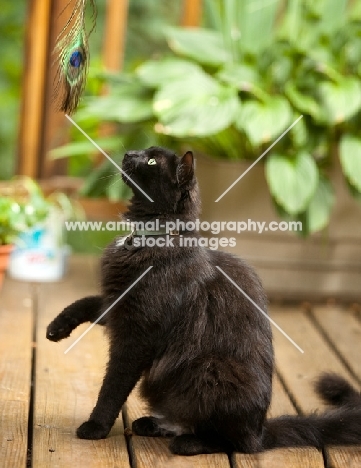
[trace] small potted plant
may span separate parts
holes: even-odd
[[[14,241],[18,235],[29,227],[25,207],[14,199],[6,196],[0,196],[0,289],[9,261],[10,255],[14,247]]]
[[[37,281],[52,281],[61,277],[64,269],[64,254],[63,221],[74,216],[73,205],[63,193],[55,194],[45,197],[39,186],[32,180],[28,178],[18,178],[11,181],[5,182],[0,185],[0,285],[7,268],[12,277],[22,280]]]

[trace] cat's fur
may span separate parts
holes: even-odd
[[[76,326],[86,321],[95,321],[149,266],[154,267],[105,316],[101,323],[106,326],[110,341],[109,362],[97,403],[89,419],[77,429],[78,438],[99,439],[107,436],[130,392],[142,376],[141,394],[148,403],[151,416],[138,419],[133,424],[133,433],[148,436],[173,436],[169,446],[173,453],[188,455],[205,453],[238,451],[252,453],[275,447],[312,445],[319,448],[327,444],[361,444],[361,403],[346,404],[325,414],[301,417],[289,416],[266,420],[271,395],[273,364],[272,334],[269,321],[215,266],[219,266],[264,311],[267,306],[266,296],[257,275],[244,261],[230,254],[201,247],[141,247],[128,250],[115,241],[105,251],[102,258],[102,295],[80,299],[66,308],[48,327],[47,337],[55,342],[67,337]],[[155,202],[150,201],[125,177],[134,194],[125,217],[133,221],[162,220],[194,220],[199,216],[200,206],[197,181],[194,174],[193,155],[189,152],[181,159],[169,150],[153,147],[146,150],[126,153],[122,168]],[[318,390],[330,402],[355,401],[355,391],[335,377],[326,376],[319,381]],[[327,397],[330,387],[338,397]],[[155,158],[156,164],[148,165],[149,158]],[[347,390],[353,398],[341,397]],[[194,232],[187,232],[185,236],[199,236]]]

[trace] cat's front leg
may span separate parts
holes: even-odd
[[[82,439],[99,439],[106,438],[129,394],[140,378],[147,364],[145,360],[146,350],[141,349],[129,341],[128,343],[111,343],[110,356],[106,372],[96,405],[91,414],[89,420],[83,423],[77,430],[77,436]]]
[[[98,319],[102,312],[102,296],[89,296],[76,301],[67,307],[48,325],[46,335],[47,339],[57,342],[70,336],[71,332],[81,324],[88,321],[94,322]],[[105,317],[97,323],[104,325],[105,323]]]

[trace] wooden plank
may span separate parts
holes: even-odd
[[[332,342],[332,346],[337,350],[355,375],[361,382],[361,364],[360,360],[361,350],[361,323],[358,318],[356,312],[339,307],[331,306],[317,306],[312,308],[311,315],[330,341]]]
[[[327,454],[328,468],[359,468],[361,465],[361,446],[356,447],[328,447]]]
[[[288,449],[277,449],[254,455],[234,454],[232,458],[232,464],[234,468],[278,468],[282,467],[303,468],[324,468],[322,456],[316,449],[310,448],[290,448]],[[273,391],[272,400],[269,413],[269,417],[276,417],[285,414],[296,414],[296,411],[277,376],[275,376],[273,384]]]
[[[172,455],[168,448],[168,442],[166,438],[161,438],[143,437],[132,435],[130,439],[130,447],[132,460],[134,460],[136,468],[147,468],[151,467],[160,468],[166,468],[171,467],[178,468],[229,468],[229,463],[228,458],[225,454],[203,455],[199,455],[191,457],[184,457]],[[130,428],[133,421],[138,418],[147,415],[144,404],[139,397],[138,389],[135,389],[129,397],[124,409],[126,425]]]
[[[277,449],[254,455],[246,455],[236,454],[232,459],[232,464],[234,468],[279,468],[283,467],[292,468],[324,468],[323,458],[321,453],[314,449],[304,448],[292,448],[288,449]]]
[[[357,378],[361,380],[361,365],[360,361],[361,347],[361,323],[354,311],[345,309],[337,306],[317,306],[312,309],[312,316],[327,338],[338,352]],[[359,447],[329,447],[327,450],[327,456],[331,468],[353,467],[357,467],[361,466],[361,443]]]
[[[304,351],[303,355],[282,335],[276,329],[274,332],[274,338],[276,353],[276,361],[279,372],[289,391],[295,400],[301,411],[306,413],[325,406],[320,401],[313,390],[313,382],[320,374],[326,371],[332,371],[342,375],[355,385],[356,383],[342,364],[333,350],[324,340],[322,336],[316,329],[314,325],[306,313],[299,308],[290,307],[286,307],[279,309],[271,307],[271,316],[275,321]]]
[[[118,419],[107,439],[98,441],[81,440],[76,437],[75,430],[83,421],[87,420],[96,400],[105,368],[107,341],[103,334],[101,327],[95,327],[65,356],[64,352],[70,345],[89,325],[84,324],[73,333],[71,338],[57,344],[47,341],[45,337],[46,326],[64,307],[76,299],[94,293],[96,289],[95,278],[96,263],[88,257],[73,260],[70,271],[65,281],[55,284],[42,285],[39,302],[38,345],[37,350],[34,419],[33,464],[36,468],[44,468],[78,466],[110,468],[119,467],[129,467],[129,461],[121,418]]]
[[[280,416],[286,414],[295,414],[297,413],[277,375],[275,375],[273,381],[273,387],[272,398],[268,416],[271,417],[275,417]]]
[[[0,297],[0,425],[0,454],[1,466],[8,468],[26,467],[27,453],[27,439],[31,381],[32,339],[33,322],[31,292],[29,284],[6,279],[3,286]]]
[[[58,73],[59,53],[55,50],[59,35],[72,14],[75,4],[74,0],[52,0],[52,7],[49,22],[49,46],[47,58],[47,66],[45,72],[44,99],[45,99],[44,110],[44,116],[42,126],[42,139],[41,150],[39,156],[39,177],[43,179],[56,175],[67,174],[68,158],[55,159],[48,155],[48,151],[52,149],[63,145],[69,142],[69,131],[71,124],[64,116],[64,112],[60,111],[60,95],[57,95],[56,89],[56,85],[58,81]]]
[[[347,378],[352,384],[357,386],[357,382],[352,377],[337,356],[332,348],[325,341],[307,314],[300,309],[290,308],[278,309],[272,308],[272,317],[304,351],[303,355],[298,351],[279,333],[275,332],[276,356],[279,371],[287,386],[288,390],[293,396],[297,404],[302,411],[307,413],[317,408],[324,408],[323,404],[317,398],[312,388],[312,384],[319,374],[326,371],[333,371]],[[339,447],[326,450],[326,456],[332,461],[334,468],[341,468],[352,465],[343,464],[345,459],[361,461],[358,457],[359,452],[353,448],[344,449]]]

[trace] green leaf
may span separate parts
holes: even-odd
[[[87,140],[85,141],[73,142],[57,148],[51,150],[49,154],[51,158],[56,159],[77,156],[87,155],[97,153],[100,151],[89,141]],[[103,149],[108,152],[118,150],[121,143],[120,138],[112,137],[105,138],[96,139],[96,143]]]
[[[278,136],[291,124],[292,115],[292,110],[287,100],[281,97],[271,97],[264,102],[252,100],[243,103],[235,123],[237,128],[245,131],[254,147],[269,141]]]
[[[321,22],[320,26],[325,32],[331,33],[334,29],[338,28],[343,25],[346,19],[345,13],[347,4],[349,0],[323,0],[320,2],[322,7],[321,14]]]
[[[304,148],[307,144],[309,140],[310,135],[309,134],[306,123],[304,118],[302,118],[295,126],[294,125],[290,131],[290,135],[293,143],[296,148]]]
[[[204,136],[216,133],[229,126],[234,120],[238,111],[240,103],[235,89],[224,86],[202,71],[184,77],[165,84],[156,94],[154,100],[154,110],[160,120],[159,131],[168,134],[180,137],[191,136]]]
[[[112,121],[118,121],[124,123],[131,123],[148,119],[153,117],[152,102],[150,90],[133,77],[133,82],[129,83],[119,83],[109,95],[103,96],[90,97],[84,100],[84,107],[77,112],[77,121],[89,119],[89,117],[95,117],[99,120]]]
[[[343,172],[350,183],[361,193],[361,139],[357,138],[349,134],[347,134],[342,137],[340,144],[340,160]]]
[[[265,168],[266,172],[266,177],[270,190],[276,201],[285,210],[292,215],[299,213],[305,210],[316,190],[318,183],[318,168],[312,156],[305,152],[300,152],[294,157],[288,157],[278,154],[273,154],[267,159]]]
[[[251,87],[253,83],[258,83],[260,79],[256,68],[248,65],[242,64],[231,64],[226,66],[218,72],[216,76],[222,81],[231,85],[236,86],[240,90],[247,90]]]
[[[234,36],[238,31],[240,47],[244,50],[254,53],[258,53],[272,42],[275,32],[274,25],[281,1],[279,0],[265,0],[261,1],[249,0],[235,0],[238,7],[238,17],[234,18],[234,22],[231,28],[229,28],[229,35]]]
[[[131,123],[150,118],[153,116],[152,103],[151,98],[145,98],[140,95],[134,95],[123,93],[122,94],[112,95],[87,99],[86,105],[77,115],[79,122],[80,120],[95,116],[100,120],[107,121],[117,121],[125,123]]]
[[[323,110],[314,98],[299,91],[295,85],[291,82],[288,82],[285,87],[285,93],[288,98],[295,108],[304,114],[308,114],[312,117],[317,121],[324,120],[325,118]]]
[[[166,28],[166,35],[170,48],[177,53],[193,59],[202,64],[217,66],[221,65],[231,60],[231,53],[225,46],[222,35],[219,32],[200,28],[173,28]]]
[[[327,119],[330,123],[335,124],[342,122],[352,117],[361,107],[361,86],[358,79],[350,77],[344,77],[339,83],[325,82],[320,83],[319,88],[321,97],[321,101],[323,104],[327,113]]]
[[[335,200],[335,196],[333,188],[329,180],[323,177],[319,179],[319,182],[316,191],[312,197],[306,212],[306,221],[309,234],[323,229],[328,225]]]
[[[145,62],[136,69],[136,74],[143,83],[151,87],[157,87],[173,80],[182,79],[189,74],[196,72],[199,72],[200,68],[197,64],[189,61],[175,58],[167,58],[162,60],[150,60]]]

